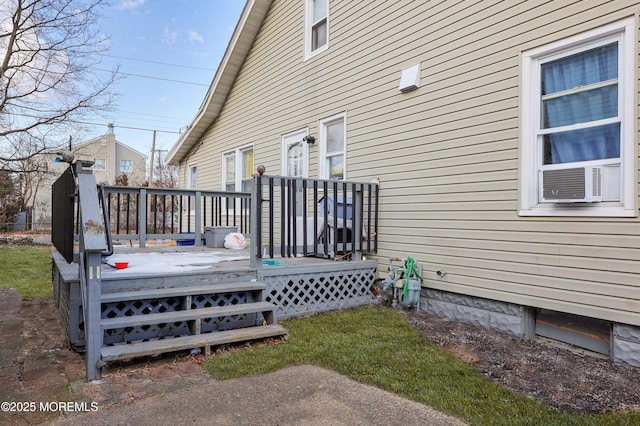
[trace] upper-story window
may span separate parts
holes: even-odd
[[[329,23],[328,19],[329,9],[329,5],[328,0],[306,0],[305,38],[305,60],[327,49],[329,37]]]
[[[133,171],[132,164],[132,160],[121,160],[120,163],[120,171],[124,173],[129,173]]]
[[[346,139],[346,118],[345,114],[340,114],[320,121],[320,168],[321,178],[333,180],[342,180],[346,179],[345,161]]]
[[[521,215],[542,215],[635,216],[634,188],[635,184],[634,159],[634,110],[635,86],[633,82],[634,35],[633,20],[629,19],[522,53],[522,96]]]

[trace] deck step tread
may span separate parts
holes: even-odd
[[[101,325],[103,330],[127,327],[139,326],[149,324],[167,323],[194,320],[200,318],[209,318],[262,312],[275,312],[276,306],[268,302],[252,302],[233,305],[175,311],[160,313],[137,315],[121,317],[107,318],[101,319]]]
[[[101,295],[101,303],[109,303],[122,301],[156,299],[170,297],[174,297],[205,294],[217,294],[235,292],[257,291],[266,289],[266,284],[254,281],[246,281],[244,282],[239,282],[197,286],[188,286],[154,289],[146,289],[107,293]]]
[[[282,325],[276,324],[259,326],[194,335],[143,342],[103,347],[101,350],[101,360],[104,362],[126,359],[141,356],[154,355],[160,353],[190,349],[208,346],[213,346],[259,339],[278,336],[284,336],[289,333]]]

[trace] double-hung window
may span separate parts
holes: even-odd
[[[634,159],[635,148],[633,131],[635,87],[633,83],[634,31],[633,19],[629,19],[523,53],[522,58],[522,87],[521,206],[520,215],[544,215],[631,216],[635,214],[634,189],[635,182]]]
[[[322,179],[338,180],[342,180],[346,179],[346,172],[345,168],[346,162],[346,157],[345,153],[346,147],[346,118],[345,114],[340,114],[320,121],[320,171]]]
[[[230,192],[250,192],[252,185],[252,175],[254,170],[253,151],[253,147],[246,147],[223,154],[223,190]]]
[[[197,189],[197,164],[189,164],[188,167],[188,188],[191,189]]]
[[[329,30],[328,13],[329,15],[329,0],[306,0],[305,39],[305,60],[327,49],[328,48]]]

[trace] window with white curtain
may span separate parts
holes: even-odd
[[[541,62],[540,67],[541,103],[541,120],[539,132],[542,145],[544,165],[605,159],[620,158],[620,129],[621,119],[618,106],[619,80],[618,65],[618,41],[610,43],[557,59]]]
[[[628,216],[635,215],[634,187],[636,181],[634,167],[635,148],[633,135],[635,86],[633,82],[635,31],[632,18],[522,53],[522,84],[521,195],[520,215],[615,215]],[[542,180],[546,171],[594,167],[602,169],[602,202],[567,205],[557,205],[541,202]]]
[[[327,49],[329,36],[329,23],[328,19],[329,11],[329,5],[328,0],[306,0],[305,25],[305,60]]]

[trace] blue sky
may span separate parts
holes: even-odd
[[[175,133],[191,122],[203,100],[245,4],[245,0],[114,0],[103,12],[102,30],[110,36],[110,50],[102,59],[101,69],[109,70],[119,65],[123,77],[113,88],[120,94],[116,110],[103,117],[97,117],[90,122],[105,124],[92,127],[88,138],[106,133],[108,122],[114,123],[116,139],[149,156],[153,138],[151,129],[157,130],[156,149],[169,150],[179,136]],[[126,127],[145,129],[151,130],[134,130]]]

